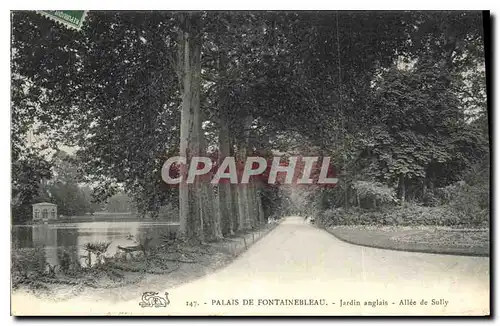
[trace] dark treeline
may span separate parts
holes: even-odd
[[[22,212],[38,195],[40,179],[51,178],[53,162],[41,154],[41,149],[27,144],[23,136],[30,130],[49,139],[42,146],[54,149],[60,144],[78,147],[76,154],[81,182],[92,184],[95,201],[107,199],[117,191],[117,184],[123,185],[141,213],[155,215],[166,203],[178,203],[182,234],[189,238],[212,240],[257,226],[271,216],[291,210],[287,195],[277,187],[255,182],[246,187],[226,184],[214,186],[204,183],[175,188],[169,187],[161,180],[161,167],[169,156],[207,156],[216,151],[221,160],[230,155],[242,160],[251,155],[270,157],[274,150],[333,157],[340,183],[335,188],[314,191],[308,206],[322,209],[357,206],[371,208],[386,204],[396,205],[411,201],[426,205],[437,200],[438,193],[466,185],[480,198],[488,197],[489,160],[482,20],[481,12],[175,12],[90,12],[81,31],[69,30],[33,12],[13,12],[12,17],[12,140],[14,212]]]

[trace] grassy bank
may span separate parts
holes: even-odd
[[[433,253],[482,256],[489,256],[490,241],[489,236],[489,219],[470,218],[457,213],[445,206],[433,207],[427,207],[411,204],[402,206],[388,207],[380,209],[366,209],[354,208],[349,210],[339,209],[331,209],[319,214],[318,224],[339,239],[354,244],[385,249]]]
[[[332,226],[326,229],[341,240],[354,244],[377,248],[396,250],[430,253],[449,254],[481,256],[489,256],[489,229],[451,229],[446,227],[412,226],[386,226],[378,227],[366,226]]]
[[[67,299],[77,296],[95,296],[103,299],[118,300],[134,299],[142,289],[169,288],[208,274],[227,264],[274,228],[277,224],[266,224],[257,229],[232,236],[216,242],[201,244],[173,241],[148,249],[145,255],[141,253],[126,256],[122,255],[108,259],[104,262],[89,268],[85,268],[73,265],[69,268],[52,270],[46,266],[37,249],[19,250],[13,251],[12,266],[12,286],[14,291],[28,292],[40,297],[58,301]],[[127,291],[109,291],[113,289],[118,289],[127,287]]]

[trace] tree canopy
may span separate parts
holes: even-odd
[[[486,115],[483,38],[481,13],[477,12],[191,12],[110,12],[90,11],[81,31],[68,30],[32,12],[13,12],[12,17],[12,112],[13,194],[25,206],[33,197],[38,180],[49,176],[51,161],[25,142],[24,135],[30,131],[47,137],[46,147],[55,148],[61,144],[75,146],[82,180],[93,185],[94,197],[104,200],[116,193],[121,185],[134,200],[140,213],[156,214],[162,206],[189,195],[167,185],[161,180],[161,168],[167,158],[189,150],[205,153],[215,150],[223,156],[233,155],[243,158],[254,153],[270,153],[278,147],[283,152],[292,151],[290,145],[300,139],[303,153],[314,151],[334,158],[341,179],[336,191],[344,191],[346,205],[355,181],[382,182],[381,188],[397,187],[399,197],[422,198],[427,187],[444,187],[458,180],[465,171],[485,157],[488,151],[488,131],[477,127]],[[256,184],[244,191],[224,186],[202,190],[199,196],[218,203],[215,207],[199,203],[207,215],[197,222],[208,237],[220,237],[219,227],[228,234],[241,223],[247,227],[261,218],[248,217],[274,213],[267,210],[278,197],[275,189]],[[233,215],[247,216],[233,221]],[[195,138],[199,147],[192,147]]]

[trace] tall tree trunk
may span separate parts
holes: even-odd
[[[232,187],[228,179],[222,180],[224,182],[217,184],[220,227],[223,236],[233,235],[236,228],[235,218],[237,218],[233,210],[234,202],[235,198],[232,192]],[[218,139],[219,145],[219,152],[218,161],[219,167],[225,158],[230,156],[231,154],[230,123],[231,118],[230,117],[231,112],[229,105],[229,96],[226,91],[222,91],[219,95],[218,99],[219,115],[219,135]],[[227,62],[226,54],[219,49],[217,56],[216,66],[218,74],[224,78],[227,78],[226,73]],[[216,43],[219,47],[220,43],[219,35],[217,32],[216,37]]]
[[[181,167],[181,175],[184,181],[187,179],[187,173],[190,161],[193,156],[200,156],[203,136],[201,123],[200,106],[201,64],[201,41],[197,18],[190,16],[185,16],[182,22],[183,27],[179,34],[178,47],[178,74],[182,81],[181,85],[182,89],[181,125],[180,136],[180,156],[186,158],[186,164]],[[204,242],[203,221],[203,208],[202,204],[205,190],[196,183],[188,184],[181,182],[179,192],[180,229],[180,233],[188,239],[196,238]]]
[[[232,203],[233,197],[231,191],[231,185],[227,179],[218,184],[219,198],[219,202],[221,225],[222,234],[225,236],[234,234],[234,225],[232,207]],[[226,120],[226,116],[223,111],[220,117],[219,138],[219,154],[218,161],[220,165],[226,157],[230,156],[230,144],[228,124]]]
[[[254,228],[258,225],[258,215],[257,202],[256,193],[255,182],[252,180],[250,180],[248,186],[248,199],[249,215],[249,219],[251,227]]]
[[[214,196],[213,200],[214,218],[215,235],[216,239],[221,239],[224,237],[222,233],[222,227],[221,214],[220,207],[219,192],[217,187],[212,187],[213,191],[213,196]]]
[[[258,185],[259,184],[257,180],[254,180],[252,184],[253,201],[254,219],[254,225],[258,227],[261,221],[260,211],[261,207],[259,207],[260,200],[260,196],[259,192]]]
[[[218,240],[222,238],[222,232],[221,234],[219,215],[214,204],[216,200],[212,184],[206,181],[201,181],[198,185],[202,191],[201,214],[203,220],[204,230],[204,235],[206,240],[210,241],[214,241]]]
[[[239,209],[238,192],[239,184],[230,184],[231,202],[231,209],[232,215],[231,215],[233,222],[233,232],[236,232],[242,230],[243,220],[240,214]],[[235,145],[236,144],[236,140],[230,128],[229,131],[230,139],[229,154],[235,158],[237,162],[237,149]]]
[[[250,229],[251,226],[249,218],[248,203],[248,184],[236,184],[236,193],[238,212],[238,229],[239,231],[243,230]]]
[[[231,209],[233,221],[233,230],[234,232],[239,231],[243,229],[243,220],[239,210],[238,192],[239,184],[232,184],[230,185],[232,201],[231,202]]]
[[[221,231],[223,236],[232,235],[234,234],[235,226],[233,207],[233,195],[231,189],[231,185],[228,183],[218,184],[219,190],[219,205],[221,220]]]
[[[344,201],[345,199],[345,209],[348,210],[349,208],[349,190],[348,185],[346,182],[345,196]]]
[[[248,184],[242,184],[240,183],[236,185],[236,195],[238,211],[238,231],[249,229],[251,227],[249,219],[248,200]],[[242,156],[238,155],[238,159]]]
[[[402,174],[400,174],[400,191],[401,203],[404,203],[406,198],[406,191],[405,180],[405,176]]]
[[[260,183],[257,183],[257,196],[258,214],[259,214],[258,217],[259,224],[264,224],[265,220],[265,216],[263,207],[262,203],[261,192],[261,187]]]
[[[252,226],[252,220],[250,215],[249,188],[249,184],[242,184],[240,183],[237,188],[238,209],[241,222],[243,223],[239,226],[239,230],[246,229],[250,229]],[[243,128],[243,140],[240,139],[238,148],[237,153],[237,159],[240,163],[242,168],[244,167],[246,161],[248,148],[249,136],[249,132],[252,120],[252,116],[248,116],[244,119]]]

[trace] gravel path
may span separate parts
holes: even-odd
[[[89,315],[93,314],[200,315],[412,315],[482,315],[489,314],[489,259],[485,257],[454,256],[385,250],[353,245],[341,241],[324,231],[308,224],[301,217],[290,217],[225,268],[195,281],[172,288],[142,289],[161,293],[168,291],[170,304],[163,308],[141,308],[139,304],[142,293],[137,293],[137,299],[118,303],[97,303],[91,298],[81,299],[58,304],[43,302],[21,295],[13,296],[13,302],[17,312],[35,309],[44,314],[72,314]],[[243,304],[252,298],[253,304]]]

